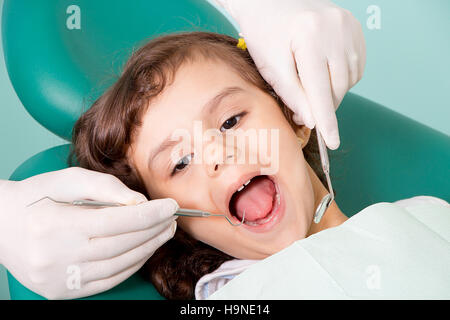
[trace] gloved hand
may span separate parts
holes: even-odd
[[[238,23],[250,54],[254,60],[261,74],[283,100],[295,113],[294,120],[299,125],[304,124],[311,129],[316,125],[330,149],[337,149],[340,143],[337,120],[335,113],[345,94],[351,88],[362,78],[366,57],[365,41],[360,23],[347,11],[326,0],[216,0]]]
[[[173,237],[176,229],[175,212],[179,206],[173,199],[166,199],[149,201],[141,194],[128,189],[122,182],[113,176],[78,168],[70,168],[64,170],[41,174],[19,182],[0,181],[0,260],[19,282],[31,290],[49,299],[77,298],[91,295],[108,290],[128,278],[140,268],[156,249]],[[76,199],[89,199],[108,202],[118,202],[130,206],[107,208],[77,207],[54,203],[50,200],[46,199],[27,207],[31,203],[46,196],[63,201],[72,201]]]

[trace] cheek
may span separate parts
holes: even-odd
[[[310,227],[312,221],[314,210],[314,191],[310,176],[310,166],[305,160],[303,151],[297,137],[292,129],[280,131],[280,154],[283,154],[280,158],[280,165],[279,174],[280,178],[283,182],[283,188],[288,191],[284,193],[286,198],[288,214],[285,223],[285,241],[296,240],[305,238]]]
[[[278,149],[278,158],[273,160],[278,161],[278,169],[275,175],[277,175],[281,181],[284,192],[286,198],[288,215],[286,217],[283,227],[283,236],[277,239],[273,244],[277,249],[283,247],[288,243],[306,237],[308,231],[311,224],[314,211],[314,193],[309,170],[310,172],[309,164],[305,161],[303,150],[297,136],[282,112],[278,107],[269,106],[260,108],[254,118],[254,125],[267,128],[275,128],[279,129]]]
[[[293,206],[290,224],[286,227],[291,231],[289,233],[297,236],[297,239],[301,239],[305,238],[312,222],[314,207],[314,189],[309,174],[308,165],[306,161],[302,160],[302,162],[297,165],[291,165],[291,168],[295,167],[296,168],[295,172],[290,171],[287,175],[290,180],[289,181],[290,190],[289,195],[291,198],[292,208]]]

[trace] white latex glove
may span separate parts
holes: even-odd
[[[335,113],[346,92],[360,80],[363,74],[366,58],[365,42],[361,25],[348,10],[339,7],[327,0],[216,0],[238,23],[250,54],[254,60],[261,74],[283,100],[295,113],[294,120],[299,125],[304,124],[312,130],[316,125],[330,149],[337,149],[340,143],[337,119]]]
[[[0,260],[18,281],[31,290],[49,299],[60,299],[84,297],[108,290],[125,280],[137,271],[154,252],[158,248],[172,237],[176,229],[175,212],[179,206],[173,199],[166,199],[149,201],[141,194],[128,189],[122,182],[113,176],[78,168],[70,168],[64,170],[41,174],[19,182],[0,181]],[[109,208],[76,207],[55,203],[46,199],[27,207],[31,203],[45,196],[49,196],[56,200],[71,201],[78,199],[89,199],[108,202],[118,202],[129,206]]]

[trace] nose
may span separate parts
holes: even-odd
[[[208,144],[204,150],[205,152],[204,161],[205,159],[205,167],[208,176],[213,177],[219,175],[225,166],[225,165],[233,163],[233,159],[237,159],[238,151],[236,147],[225,143],[211,142],[213,143]]]

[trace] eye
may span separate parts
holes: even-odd
[[[183,157],[183,158],[179,160],[177,164],[175,166],[172,172],[172,175],[176,174],[177,172],[181,171],[187,166],[188,166],[192,159],[193,154],[190,154]]]
[[[242,114],[235,115],[226,120],[222,125],[220,129],[221,132],[223,132],[230,129],[236,125],[245,113],[240,113]]]

